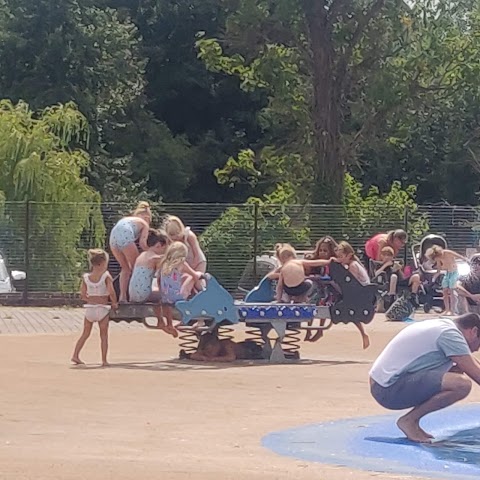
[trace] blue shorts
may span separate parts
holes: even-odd
[[[404,374],[400,376],[394,384],[388,387],[384,387],[373,381],[371,387],[371,394],[378,403],[385,408],[392,410],[401,410],[418,406],[424,403],[435,395],[441,392],[443,377],[451,368],[450,363],[446,364],[431,370],[421,370],[417,372]]]
[[[444,276],[442,280],[442,285],[441,285],[443,289],[452,289],[456,288],[457,280],[458,282],[459,276],[458,271],[454,270],[456,271],[448,272],[444,275]]]

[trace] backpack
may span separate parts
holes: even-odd
[[[404,321],[408,319],[415,311],[415,307],[412,301],[410,292],[405,292],[405,294],[398,298],[390,307],[386,312],[386,316],[387,320],[392,321]]]

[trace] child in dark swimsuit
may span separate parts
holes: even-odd
[[[296,303],[301,303],[306,301],[313,284],[311,280],[307,279],[305,269],[311,267],[317,267],[326,266],[330,263],[331,259],[325,260],[321,259],[317,260],[303,260],[297,259],[295,250],[290,244],[284,244],[278,253],[279,258],[282,265],[279,272],[279,277],[277,287],[277,302],[281,301],[283,293],[287,294],[290,300]]]

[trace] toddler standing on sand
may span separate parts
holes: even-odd
[[[82,349],[86,341],[90,336],[94,323],[98,323],[100,332],[101,343],[102,365],[107,366],[109,314],[111,309],[117,309],[117,299],[113,284],[112,278],[107,269],[109,257],[107,253],[100,249],[93,249],[88,251],[88,257],[91,268],[90,272],[83,274],[81,288],[81,299],[86,302],[85,306],[85,312],[84,327],[81,336],[77,342],[71,360],[76,365],[83,364],[79,356]],[[109,304],[110,299],[111,307]]]
[[[435,245],[426,251],[426,257],[435,263],[438,271],[442,270],[446,270],[446,273],[442,281],[442,286],[445,315],[453,315],[453,312],[456,308],[456,301],[454,294],[459,277],[456,259],[468,261],[465,257],[451,250],[444,249],[437,245]]]

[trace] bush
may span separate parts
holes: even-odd
[[[305,244],[308,240],[308,231],[303,220],[298,226],[298,218],[294,218],[288,215],[287,207],[281,206],[268,206],[252,201],[245,206],[229,208],[222,216],[208,227],[200,238],[200,242],[208,258],[208,271],[217,278],[224,287],[231,291],[235,289],[247,263],[254,257],[255,247],[255,228],[257,232],[257,243],[256,247],[257,255],[273,250],[275,242],[289,242],[296,246]],[[258,218],[255,226],[255,214]]]

